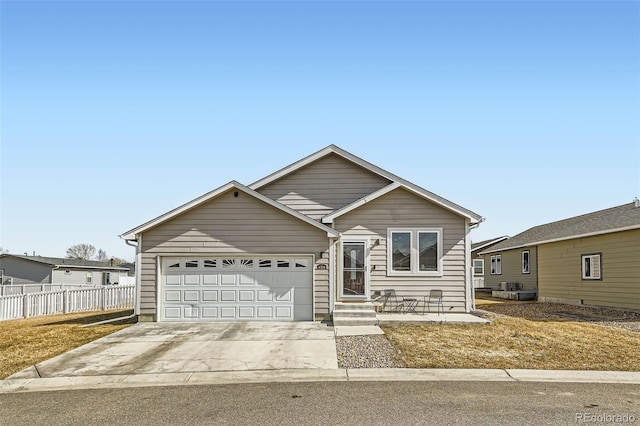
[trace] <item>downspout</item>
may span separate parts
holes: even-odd
[[[335,308],[335,250],[336,238],[331,237],[329,240],[330,244],[329,249],[329,314],[332,315]]]
[[[466,270],[465,272],[467,284],[466,286],[467,290],[467,294],[465,310],[469,312],[476,310],[475,295],[475,291],[473,287],[473,266],[471,256],[471,250],[470,231],[478,227],[486,218],[481,218],[477,223],[470,225],[468,219],[465,219],[467,230],[465,238],[465,258]]]
[[[140,313],[140,307],[141,285],[141,243],[141,236],[139,236],[139,241],[133,240],[124,240],[126,244],[132,247],[136,247],[135,268],[135,298],[134,315],[139,317]]]

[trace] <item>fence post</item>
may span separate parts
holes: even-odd
[[[22,317],[24,318],[28,318],[29,312],[29,306],[30,298],[28,294],[24,295],[23,293],[23,308]]]
[[[102,296],[101,305],[101,310],[105,310],[106,304],[106,293],[107,287],[102,287],[101,292],[101,298]]]
[[[63,290],[63,313],[65,314],[69,312],[69,301],[68,290]]]

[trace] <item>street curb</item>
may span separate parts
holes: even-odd
[[[518,382],[596,383],[621,384],[640,384],[640,372],[555,370],[489,369],[396,369],[373,368],[371,369],[303,369],[203,372],[92,376],[10,379],[0,381],[0,394],[27,392],[87,389],[103,389],[166,386],[257,383],[308,382],[416,381],[464,381],[483,382],[487,381]]]

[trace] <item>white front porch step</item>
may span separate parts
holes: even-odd
[[[337,319],[334,315],[333,322],[333,326],[365,326],[378,325],[378,320],[376,317],[370,318],[342,318],[338,317]]]
[[[340,310],[338,311],[334,310],[333,315],[334,318],[338,317],[341,318],[369,318],[376,317],[376,312],[373,310]]]
[[[342,302],[336,302],[335,305],[334,311],[344,311],[342,310],[350,311],[357,310],[368,311],[370,310],[375,311],[375,305],[370,302],[346,302],[348,303]]]

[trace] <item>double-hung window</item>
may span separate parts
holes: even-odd
[[[601,254],[590,254],[586,255],[582,255],[582,280],[600,280],[601,278],[602,265],[601,262]]]
[[[529,274],[530,272],[530,251],[528,250],[524,250],[526,251],[522,251],[522,274]]]
[[[501,275],[501,255],[494,255],[490,257],[491,267],[491,275]]]
[[[388,228],[387,253],[388,275],[442,276],[442,228]]]
[[[474,259],[473,261],[473,265],[474,275],[479,276],[480,276],[484,275],[484,259]]]

